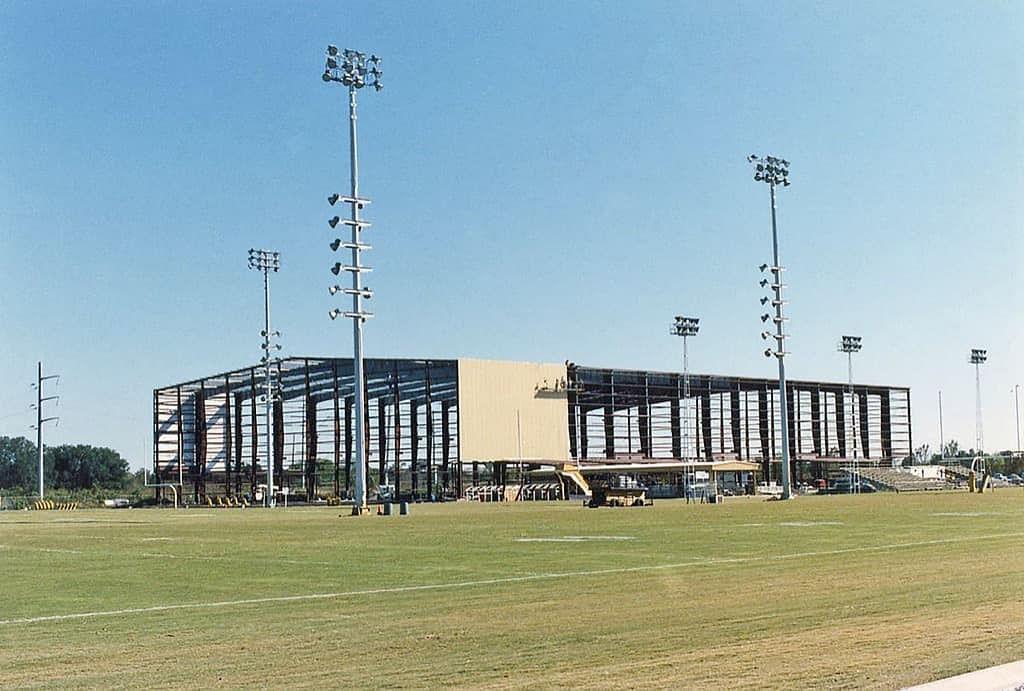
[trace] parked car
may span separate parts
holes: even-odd
[[[859,487],[856,483],[852,483],[848,480],[840,480],[835,482],[829,492],[831,494],[844,494],[853,492],[855,488],[859,488],[859,493],[873,493],[878,490],[869,482],[862,480],[859,483]]]

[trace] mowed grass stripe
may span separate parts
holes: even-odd
[[[989,540],[1024,537],[1024,531],[996,534],[969,536],[818,551],[744,557],[715,557],[675,563],[514,576],[448,583],[419,584],[337,592],[263,597],[214,602],[181,603],[100,611],[48,615],[0,620],[0,625],[28,624],[168,611],[172,610],[205,609],[276,603],[343,598],[422,591],[466,588],[554,579],[588,577],[615,574],[638,573],[699,567],[836,556],[846,554],[887,551]]]

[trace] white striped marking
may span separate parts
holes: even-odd
[[[383,594],[476,587],[490,585],[623,573],[646,572],[715,565],[778,561],[782,560],[890,550],[974,541],[1024,537],[1024,532],[1005,533],[887,544],[883,545],[749,557],[717,558],[657,565],[625,567],[528,575],[457,582],[400,586],[338,592],[256,598],[201,603],[184,603],[88,612],[5,619],[0,621],[0,626],[71,620],[192,609],[210,609],[245,605],[335,599]]]

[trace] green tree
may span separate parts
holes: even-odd
[[[85,489],[100,488],[119,489],[124,487],[130,478],[128,471],[128,462],[112,449],[85,445],[64,445],[45,449],[46,464],[52,468],[54,487],[66,489]]]
[[[24,437],[0,437],[0,488],[11,489],[18,488],[29,492],[36,486],[38,477],[38,462],[36,445]]]

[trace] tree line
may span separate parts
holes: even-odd
[[[135,484],[136,478],[129,470],[128,462],[112,449],[81,444],[44,447],[44,483],[47,488],[72,490],[87,489],[128,489]],[[0,437],[0,490],[21,490],[27,493],[34,493],[38,487],[38,458],[36,444],[23,437]]]

